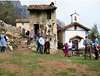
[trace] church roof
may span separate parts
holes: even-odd
[[[84,39],[83,37],[77,35],[72,37],[69,39],[71,40],[75,38]]]
[[[77,25],[88,31],[91,31],[91,29],[89,29],[89,28],[84,26],[81,24],[77,22],[73,22],[73,23],[66,26],[59,29],[58,31],[62,31],[75,25]]]
[[[44,5],[46,4],[40,5],[29,5],[28,9],[29,11],[32,10],[54,10],[58,8],[56,7],[55,7],[53,2],[49,5]]]

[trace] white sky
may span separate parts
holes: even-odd
[[[30,5],[45,4],[50,4],[52,2],[56,3],[54,2],[56,2],[57,11],[56,13],[57,19],[61,20],[62,21],[67,25],[71,23],[71,17],[70,15],[76,11],[79,15],[79,20],[78,22],[83,25],[90,28],[91,29],[95,23],[96,24],[98,25],[98,30],[100,33],[100,0],[20,0],[22,5]]]

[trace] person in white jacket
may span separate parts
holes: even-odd
[[[43,54],[44,52],[44,46],[45,42],[43,38],[43,36],[41,36],[39,40],[40,46],[40,53]]]

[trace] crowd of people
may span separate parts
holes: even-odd
[[[22,32],[24,32],[24,34],[22,34],[22,37],[25,37],[25,35],[28,35],[29,38],[29,40],[33,40],[33,37],[35,37],[35,39],[38,39],[36,40],[36,44],[37,44],[37,52],[40,52],[42,54],[46,53],[46,54],[50,54],[50,41],[47,39],[47,37],[44,39],[44,37],[43,36],[40,36],[40,32],[38,30],[35,36],[34,36],[34,30],[32,28],[30,32],[28,31],[25,33],[25,29],[22,30]],[[4,31],[2,31],[2,34],[0,35],[0,42],[1,42],[1,52],[4,52],[4,54],[7,46],[7,36],[6,36]],[[24,30],[24,31],[23,31]]]
[[[38,30],[35,36],[34,35],[34,31],[32,28],[30,32],[29,31],[25,32],[27,33],[25,34],[29,36],[30,40],[34,39],[32,38],[35,37],[37,46],[37,52],[41,53],[39,54],[45,54],[43,53],[50,54],[50,42],[46,36],[45,38],[42,36],[40,36],[40,32]],[[94,34],[94,44],[91,40],[90,38],[89,40],[89,36],[86,36],[83,43],[85,47],[85,57],[84,58],[86,61],[87,57],[87,52],[89,52],[89,56],[91,60],[92,58],[91,59],[92,55],[91,57],[92,50],[94,50],[95,57],[94,55],[95,60],[98,60],[100,47],[99,45],[99,41],[96,34],[95,36]],[[72,44],[70,40],[69,43],[64,44],[63,47],[63,51],[65,54],[65,58],[66,56],[70,57],[76,55],[74,53],[75,49],[75,45],[72,41]],[[1,36],[0,34],[1,48],[1,52],[5,52],[5,50],[7,46],[7,38],[4,31],[3,30]],[[21,35],[24,37],[26,35]]]
[[[40,36],[40,32],[41,31],[37,30],[35,36],[34,35],[34,30],[32,28],[30,32],[29,30],[26,31],[24,27],[22,30],[22,37],[24,38],[28,38],[27,44],[30,45],[30,44],[33,39],[34,36],[36,40],[37,35],[38,36]]]
[[[24,27],[22,30],[22,37],[24,38],[30,36],[31,40],[33,39],[34,35],[34,30],[32,28],[31,31],[27,30],[26,31]],[[36,37],[40,35],[40,31],[38,30],[36,31],[35,40],[36,38]]]
[[[70,40],[69,43],[64,44],[63,49],[64,54],[65,52],[65,58],[66,56],[70,57],[76,55],[74,54],[75,48],[75,44],[73,42],[72,44]]]
[[[29,38],[28,39],[27,44],[30,45],[30,44],[33,39],[33,37],[35,38],[37,46],[37,52],[40,52],[41,54],[46,53],[46,54],[50,54],[50,50],[49,52],[50,48],[50,43],[47,38],[47,36],[45,41],[43,37],[44,36],[40,36],[40,31],[38,29],[37,31],[34,37],[34,31],[32,28],[30,32],[28,29],[25,33],[25,29],[23,27],[22,33],[22,37],[25,38],[25,36]],[[47,51],[48,49],[48,53]]]
[[[97,37],[97,35],[94,35],[94,44],[91,40],[90,38],[89,40],[89,36],[86,36],[84,40],[83,44],[85,47],[85,54],[84,58],[86,61],[87,57],[87,52],[89,52],[89,53],[90,61],[92,56],[91,55],[93,49],[94,51],[94,59],[97,60],[98,60],[99,54],[99,50],[100,52],[99,48],[100,50],[99,41]],[[74,53],[75,49],[75,45],[72,41],[72,44],[70,40],[69,43],[64,44],[63,47],[63,51],[65,54],[65,58],[66,56],[70,57],[76,55]]]
[[[47,36],[44,40],[43,36],[40,37],[39,35],[36,41],[37,47],[37,52],[41,52],[39,53],[42,54],[47,53],[45,54],[50,54],[50,42],[47,38]]]
[[[85,58],[84,59],[88,58],[87,57],[87,52],[89,52],[90,56],[90,61],[91,59],[91,53],[93,48],[94,52],[94,55],[95,53],[94,58],[96,60],[98,60],[99,54],[100,45],[99,47],[99,41],[96,34],[95,36],[94,34],[94,43],[92,43],[92,42],[89,38],[89,36],[86,36],[86,37],[83,44],[85,45]]]
[[[40,36],[40,33],[38,29],[35,36],[34,35],[34,30],[32,28],[31,31],[28,31],[27,29],[26,33],[24,27],[22,31],[22,36],[23,38],[28,37],[29,37],[27,43],[29,45],[33,39],[33,37],[35,37],[37,48],[37,52],[40,52],[41,54],[46,53],[46,54],[50,54],[50,43],[48,39],[47,38],[46,36],[45,40],[43,36]]]

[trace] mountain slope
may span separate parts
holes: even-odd
[[[20,2],[21,1],[11,1],[11,2],[14,6],[16,9],[16,13],[18,18],[24,19],[28,19],[29,17],[29,11],[27,10],[28,6],[27,5],[23,5],[23,7]]]

